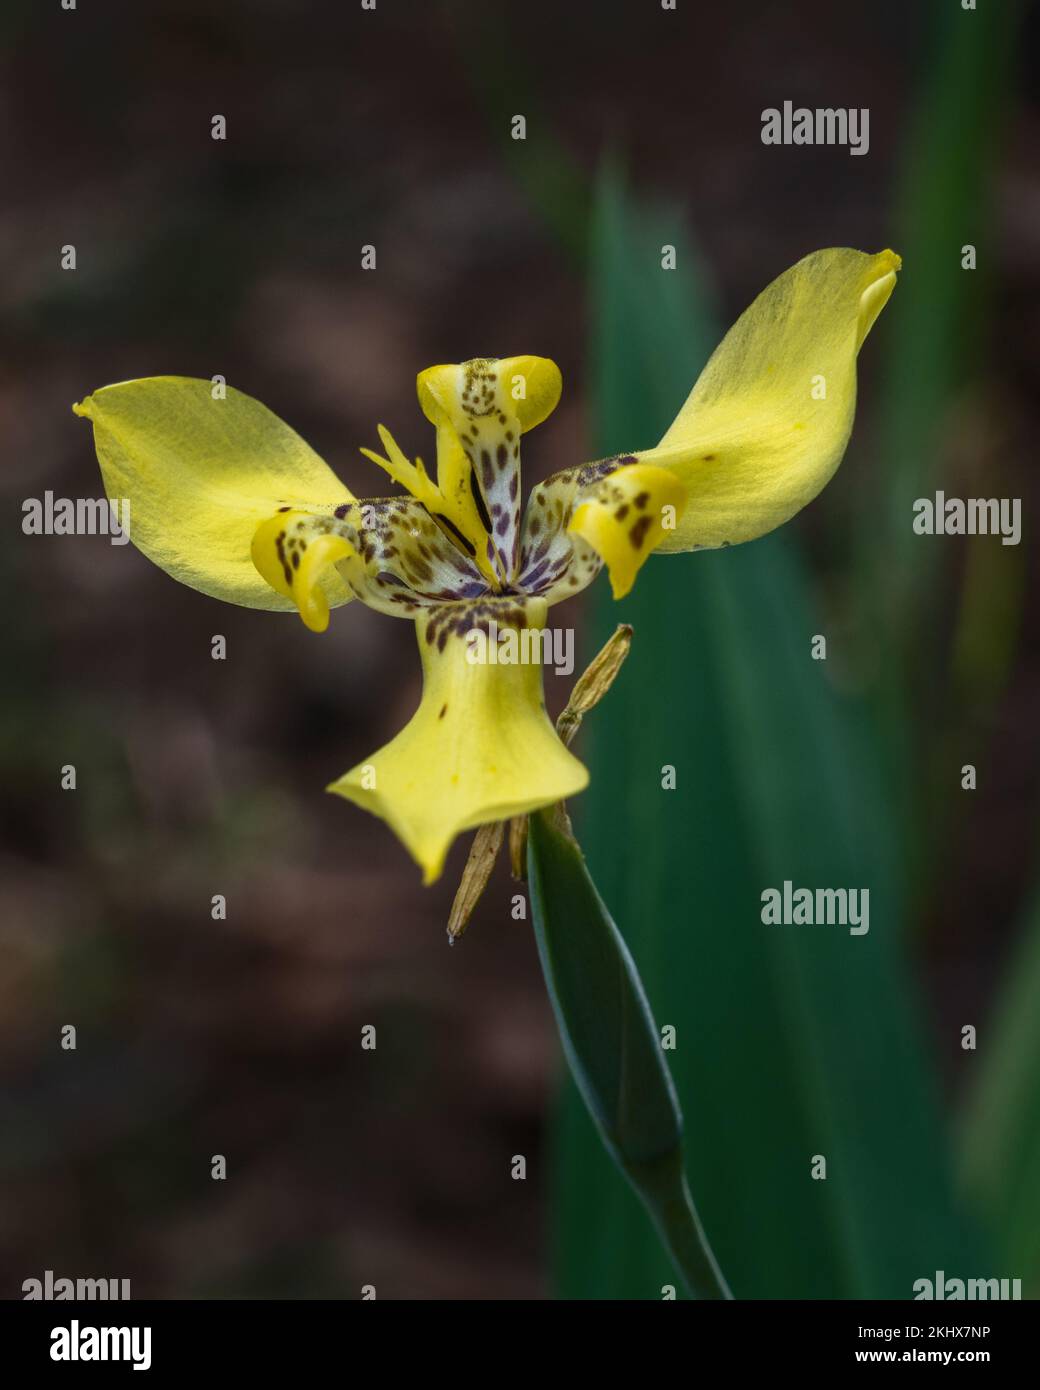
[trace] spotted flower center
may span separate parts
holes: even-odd
[[[411,462],[385,427],[377,427],[385,453],[361,450],[410,495],[303,509],[286,502],[255,534],[252,556],[259,571],[278,592],[293,600],[307,625],[322,631],[329,617],[323,585],[335,578],[355,597],[382,612],[410,618],[431,607],[502,598],[542,598],[553,604],[584,589],[607,561],[617,593],[626,593],[640,564],[661,537],[663,503],[681,509],[683,499],[673,476],[628,454],[559,472],[534,488],[522,519],[520,495],[520,441],[524,430],[539,422],[555,399],[552,381],[546,388],[544,359],[514,358],[500,362],[481,358],[455,366],[433,368],[419,377],[421,403],[437,431],[437,476],[431,476],[420,457]]]

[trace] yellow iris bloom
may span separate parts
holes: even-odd
[[[544,631],[548,607],[583,590],[606,564],[616,598],[628,592],[648,555],[735,544],[761,536],[789,519],[821,490],[840,464],[854,423],[857,351],[893,289],[901,261],[894,253],[828,249],[807,256],[769,285],[726,335],[658,446],[563,470],[533,489],[525,513],[521,511],[520,440],[555,409],[563,385],[557,365],[543,358],[482,359],[430,368],[418,376],[419,405],[436,430],[436,478],[405,457],[386,430],[379,430],[385,454],[363,451],[406,491],[392,498],[358,501],[296,433],[257,401],[233,389],[179,376],[139,379],[102,388],[72,409],[91,421],[107,493],[130,502],[131,538],[142,552],[178,580],[214,597],[263,610],[297,610],[310,629],[324,631],[332,608],[356,598],[381,612],[414,620],[423,666],[423,693],[417,713],[395,739],[328,788],[386,820],[433,882],[457,833],[568,798],[586,787],[588,772],[559,740],[544,710],[541,663],[487,660],[488,645]]]

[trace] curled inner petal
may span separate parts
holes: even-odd
[[[542,596],[552,605],[574,595],[589,585],[602,568],[603,560],[598,551],[570,526],[576,507],[595,494],[602,480],[620,469],[637,461],[635,455],[620,455],[557,472],[532,490],[524,521],[521,543],[518,584],[524,591]]]
[[[322,632],[329,621],[322,591],[344,588],[368,606],[394,616],[412,617],[422,608],[452,600],[476,598],[488,590],[476,566],[446,538],[423,506],[411,499],[395,498],[352,502],[314,512],[285,507],[258,528],[251,546],[255,567],[277,592],[294,600],[307,626]]]
[[[470,603],[444,604],[422,612],[416,625],[423,666],[423,693],[418,711],[395,739],[327,788],[386,820],[422,868],[427,884],[439,876],[449,847],[458,833],[490,821],[502,820],[571,796],[587,785],[588,772],[561,743],[544,709],[541,666],[533,639],[543,632],[547,606],[542,599],[491,598]]]
[[[326,571],[338,562],[357,562],[357,552],[345,535],[335,533],[328,519],[287,508],[259,525],[252,540],[251,552],[255,568],[276,591],[294,602],[306,626],[316,632],[326,631],[329,621],[329,602],[322,582]]]
[[[568,530],[580,536],[591,546],[607,565],[615,600],[629,593],[641,566],[667,533],[674,530],[685,507],[686,493],[681,481],[668,469],[637,463],[617,469],[598,484],[592,494],[576,506]]]

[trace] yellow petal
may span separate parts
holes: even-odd
[[[557,365],[544,357],[523,356],[504,359],[475,359],[459,364],[442,364],[423,371],[417,379],[418,396],[425,415],[437,428],[438,485],[442,493],[470,522],[451,517],[472,541],[472,524],[479,524],[485,545],[477,542],[478,561],[486,573],[491,568],[496,589],[513,584],[519,559],[520,503],[520,436],[549,416],[559,399],[563,382]]]
[[[528,355],[496,360],[495,367],[501,389],[508,400],[525,433],[544,421],[556,408],[562,392],[562,375],[556,363],[550,359]]]
[[[216,398],[210,381],[179,377],[156,377],[125,382],[98,390],[72,409],[92,421],[96,448],[108,497],[130,501],[130,538],[146,556],[178,580],[209,595],[256,609],[292,610],[293,601],[270,586],[257,571],[251,557],[251,544],[258,527],[282,506],[309,508],[351,501],[353,496],[315,452],[288,426],[259,402],[228,386],[225,398]],[[332,570],[326,587],[330,603],[347,602],[351,593]]]
[[[630,591],[638,571],[649,555],[667,537],[673,535],[685,508],[686,492],[676,473],[648,464],[637,463],[619,468],[596,485],[591,497],[577,505],[567,531],[582,537],[607,565],[614,597],[619,600]]]
[[[857,352],[893,289],[901,259],[890,250],[873,255],[838,247],[813,253],[782,274],[747,309],[716,350],[676,419],[656,449],[639,453],[639,459],[673,470],[685,485],[689,505],[677,529],[663,538],[659,549],[666,552],[739,543],[762,535],[787,521],[819,493],[838,468],[851,432],[855,408]]]
[[[286,510],[263,522],[255,533],[251,546],[252,559],[257,571],[277,592],[293,602],[306,626],[314,632],[325,632],[329,622],[329,602],[324,586],[332,577],[331,566],[354,559],[361,566],[357,552],[344,536],[331,531],[331,518],[314,516],[300,511]]]
[[[418,711],[394,740],[327,788],[384,819],[421,866],[426,884],[438,878],[452,840],[462,831],[541,807],[575,794],[588,784],[587,770],[563,745],[544,711],[541,663],[534,661],[503,661],[510,641],[522,657],[524,633],[543,630],[548,606],[542,600],[493,599],[443,606],[419,617],[416,626],[423,666],[423,693]],[[492,619],[498,627],[499,645],[485,638],[467,638],[467,632],[488,632]],[[495,663],[478,659],[495,653]]]
[[[517,418],[523,431],[527,432],[546,419],[558,403],[562,389],[562,376],[556,363],[547,358],[526,355],[500,359],[475,359],[459,364],[443,364],[426,369],[417,377],[417,389],[421,407],[431,423],[437,424],[440,412],[446,413],[461,433],[468,419],[500,412]]]

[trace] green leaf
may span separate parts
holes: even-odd
[[[971,1273],[979,1267],[977,1246],[954,1202],[934,1077],[921,1043],[921,1021],[902,948],[902,854],[887,812],[890,788],[881,783],[874,731],[863,710],[831,685],[828,662],[809,659],[813,635],[829,635],[833,665],[838,639],[814,610],[808,580],[790,533],[720,552],[653,558],[620,608],[597,586],[594,640],[620,619],[635,626],[632,655],[587,729],[591,790],[581,801],[581,835],[599,888],[621,922],[660,1022],[678,1030],[669,1062],[684,1110],[693,1118],[687,1140],[689,1180],[716,1254],[737,1297],[911,1297],[913,1280],[938,1268]],[[694,255],[674,216],[634,212],[613,176],[600,189],[593,287],[599,454],[640,448],[660,437],[719,335],[707,317]],[[569,1297],[657,1297],[670,1268],[570,1094],[564,1099],[559,1135],[556,1254],[558,1286]],[[870,930],[858,937],[837,926],[764,926],[761,892],[788,880],[799,886],[869,889]],[[677,245],[679,271],[661,272],[659,247]],[[810,1176],[816,1154],[827,1160],[826,1180]],[[661,787],[664,767],[676,768],[675,790]],[[763,285],[784,267],[763,265]]]
[[[962,1133],[962,1169],[967,1188],[994,1231],[1001,1276],[1022,1278],[1027,1298],[1040,1295],[1040,1249],[1036,1234],[1040,1226],[1040,973],[1040,896],[1037,892],[1027,914],[1023,938],[991,1017],[979,1031],[977,1054],[979,1074],[965,1108]]]
[[[927,901],[957,832],[958,804],[945,793],[950,748],[987,723],[1011,668],[1023,575],[1018,552],[974,551],[960,580],[958,636],[951,654],[944,547],[917,537],[911,525],[914,501],[945,487],[955,492],[969,483],[942,477],[953,433],[962,431],[971,400],[965,380],[985,380],[989,320],[1001,258],[996,203],[1001,143],[1015,91],[1016,40],[1025,8],[1016,0],[966,11],[956,4],[933,4],[915,97],[900,152],[892,218],[892,245],[904,258],[894,302],[876,330],[880,354],[866,381],[875,383],[877,425],[872,439],[853,438],[849,461],[863,466],[852,493],[854,580],[849,625],[861,628],[876,674],[876,700],[885,740],[879,751],[893,771],[891,813],[905,842],[915,900]],[[991,442],[984,463],[986,495],[1015,495],[1016,485],[999,441]],[[976,269],[962,263],[965,246],[976,250]]]
[[[528,850],[529,877],[535,934],[546,983],[571,1071],[605,1146],[646,1205],[684,1275],[689,1292],[704,1297],[726,1296],[725,1285],[705,1243],[684,1179],[681,1144],[682,1122],[675,1091],[664,1061],[660,1037],[630,953],[595,888],[577,844],[548,811],[531,817]]]
[[[920,546],[910,526],[913,500],[943,485],[935,467],[942,431],[949,427],[948,407],[967,367],[976,362],[985,324],[985,307],[1000,260],[993,198],[1000,163],[995,158],[1012,92],[1016,35],[1023,12],[1017,0],[966,12],[956,5],[938,8],[919,98],[910,116],[894,207],[895,247],[905,261],[898,292],[898,311],[880,329],[886,352],[879,402],[881,426],[876,475],[884,482],[880,521],[885,543],[881,560],[877,524],[861,532],[871,573],[888,602],[884,615],[904,631],[907,604],[915,616],[922,601],[923,572],[933,569],[937,547]],[[977,270],[964,269],[961,249],[969,243],[977,251]]]

